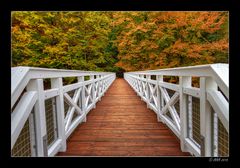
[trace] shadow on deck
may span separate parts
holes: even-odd
[[[189,153],[181,152],[179,140],[166,125],[157,121],[156,115],[152,110],[148,109],[146,105],[136,94],[124,79],[116,79],[100,102],[97,103],[96,108],[90,111],[87,118],[87,122],[80,124],[68,139],[67,142],[67,152],[58,152],[58,156],[189,156]]]

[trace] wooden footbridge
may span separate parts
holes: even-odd
[[[12,156],[137,156],[229,156],[228,144],[229,120],[228,101],[229,97],[228,80],[228,64],[212,64],[208,65],[137,72],[129,72],[124,74],[124,78],[116,78],[115,73],[64,70],[22,67],[12,68],[12,81],[11,146]],[[199,79],[199,87],[192,87],[192,77]],[[178,80],[174,83],[166,82],[164,78],[172,76]],[[70,77],[75,79],[73,83],[65,85],[65,80]]]

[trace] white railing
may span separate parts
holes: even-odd
[[[228,146],[221,141],[228,142],[229,122],[229,105],[228,101],[229,97],[229,75],[228,64],[211,64],[209,65],[193,66],[187,67],[164,69],[147,71],[129,72],[124,74],[125,79],[137,93],[141,98],[142,100],[146,102],[148,107],[152,109],[157,114],[158,120],[166,124],[175,134],[180,139],[181,145],[181,151],[189,152],[196,156],[220,156],[223,149],[225,152],[224,156],[228,155]],[[179,79],[177,84],[164,81],[164,77],[174,76]],[[192,87],[192,77],[199,77],[199,83],[200,87]],[[227,134],[227,138],[223,136],[224,133]],[[220,131],[221,123],[223,126]]]
[[[84,71],[68,70],[52,69],[25,67],[15,67],[11,70],[12,75],[11,80],[11,106],[12,110],[11,117],[11,149],[13,149],[16,142],[27,120],[28,120],[29,124],[31,156],[54,156],[57,152],[66,150],[66,140],[76,127],[82,122],[86,122],[86,117],[89,111],[96,106],[96,102],[100,100],[108,88],[116,78],[115,73]],[[77,77],[77,82],[69,85],[63,85],[63,79],[67,77]],[[46,107],[45,102],[50,99],[52,103],[51,111],[51,115],[46,114]],[[51,89],[44,89],[44,79],[49,79],[51,84]],[[52,134],[49,132],[50,128],[49,124],[53,124]],[[52,123],[45,120],[49,116],[51,117]],[[49,143],[52,135],[54,137],[50,145]],[[70,92],[75,92],[71,96]]]

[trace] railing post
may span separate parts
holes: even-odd
[[[144,92],[143,88],[143,84],[142,80],[144,77],[145,76],[141,74],[139,75],[140,79],[141,85],[142,88],[140,93],[141,97],[141,101],[142,100],[144,99],[142,98],[143,96],[143,92]]]
[[[157,85],[156,83],[157,91],[157,102],[158,116],[157,115],[158,122],[162,122],[161,115],[162,115],[161,112],[161,96],[162,98],[160,90],[159,86],[160,88],[159,82],[163,82],[163,76],[161,75],[156,75]]]
[[[86,107],[85,92],[85,85],[83,85],[82,88],[81,94],[81,98],[78,100],[80,101],[79,104],[81,104],[81,109],[85,115],[85,119],[84,117],[83,122],[86,122],[87,121],[86,112]],[[79,78],[78,76],[78,82],[84,82],[84,76],[80,76]]]
[[[34,157],[36,156],[36,146],[35,131],[35,127],[34,116],[34,112],[31,112],[29,116],[29,124],[30,140],[31,152],[31,156]]]
[[[57,126],[58,138],[62,140],[61,142],[61,146],[60,151],[64,152],[65,150],[66,152],[66,135],[65,128],[64,117],[65,119],[64,112],[64,104],[63,89],[63,85],[62,78],[52,78],[51,81],[51,88],[57,88],[59,89],[59,93],[57,97],[56,95],[56,106]]]
[[[30,91],[37,91],[38,95],[38,98],[36,103],[34,107],[35,118],[35,122],[36,130],[35,128],[36,134],[36,142],[37,156],[47,156],[47,146],[43,145],[45,144],[44,140],[46,139],[46,124],[45,107],[44,90],[43,83],[43,79],[34,79],[36,80],[31,80],[27,86],[27,90]]]
[[[180,101],[179,99],[180,107],[180,130],[181,134],[180,135],[181,149],[183,152],[187,152],[187,147],[185,143],[185,139],[187,138],[188,134],[188,118],[187,113],[188,115],[188,110],[187,106],[188,102],[187,95],[183,93],[184,86],[185,87],[191,87],[191,77],[187,76],[180,76],[179,79],[179,91],[180,97],[179,95]]]
[[[150,96],[150,92],[148,84],[148,80],[149,80],[151,76],[150,75],[146,75],[146,82],[147,80],[146,85],[146,91],[147,95],[146,96],[147,104],[147,108],[149,108],[149,104],[150,104],[149,100]]]
[[[215,81],[210,77],[200,77],[200,132],[202,141],[201,144],[201,156],[208,156],[206,157],[212,156],[213,147],[212,144],[213,137],[212,126],[211,104],[207,101],[207,91],[210,90],[217,90],[217,85]]]
[[[95,86],[95,82],[93,82],[92,85],[92,93],[91,91],[92,95],[91,93],[93,100],[94,108],[96,108],[96,98],[95,91],[96,93]],[[90,80],[94,81],[94,75],[91,75],[90,78]]]
[[[98,75],[98,93],[99,101],[101,101],[101,88],[100,90],[101,86],[101,75]]]
[[[96,75],[96,82],[98,85],[95,91],[96,92],[95,94],[95,98],[96,100],[99,96],[99,75]]]

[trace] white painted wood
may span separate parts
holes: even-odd
[[[159,85],[162,87],[175,91],[179,92],[179,86],[176,84],[169,83],[165,82],[161,81],[163,82],[159,82]]]
[[[66,138],[65,133],[64,116],[64,104],[63,89],[63,85],[62,78],[52,78],[51,81],[51,87],[54,88],[58,88],[59,90],[59,94],[55,99],[57,115],[57,123],[58,139],[62,140],[61,141],[61,148],[58,150],[63,152],[66,151]]]
[[[177,92],[173,95],[171,99],[170,98],[165,88],[160,87],[160,89],[162,93],[164,100],[165,98],[166,104],[163,108],[162,110],[162,114],[165,114],[167,112],[167,108],[168,109],[175,124],[178,130],[180,130],[180,119],[174,107],[171,107],[174,105],[172,104],[176,102],[179,95]]]
[[[213,76],[213,77],[215,81],[218,85],[227,98],[229,99],[229,65],[227,64],[213,64],[211,65]]]
[[[69,128],[66,132],[66,137],[68,138],[78,125],[82,122],[84,122],[84,120],[86,117],[85,113],[84,115],[78,116],[72,123]]]
[[[204,150],[202,147],[201,151],[201,155],[204,156],[212,156],[212,149],[213,151],[212,144],[212,135],[213,137],[212,128],[212,123],[211,106],[209,102],[207,100],[207,91],[212,90],[217,90],[217,85],[215,81],[211,77],[205,78],[206,77],[201,77],[200,80],[200,121],[200,132],[202,137],[204,137]]]
[[[45,106],[44,90],[43,83],[43,79],[37,79],[33,80],[30,80],[30,81],[27,86],[27,90],[30,91],[37,91],[38,95],[38,97],[34,107],[36,131],[36,142],[37,140],[36,146],[37,152],[37,156],[44,156],[44,150],[46,150],[44,145],[43,144],[43,139],[46,134],[46,125]]]
[[[163,114],[162,118],[163,122],[169,127],[178,138],[180,138],[180,132],[174,123],[165,116]]]
[[[192,141],[194,140],[193,137],[193,122],[192,113],[193,115],[192,106],[192,96],[190,95],[188,95],[188,101],[187,105],[188,109],[187,111],[188,115],[187,113],[188,119],[188,139],[189,137]]]
[[[161,120],[166,123],[171,130],[175,133],[178,132],[176,124],[178,120],[175,108],[168,95],[164,90],[165,88],[179,92],[180,96],[180,113],[181,147],[183,151],[188,151],[195,154],[197,156],[201,155],[206,156],[211,156],[211,150],[212,139],[211,126],[212,122],[211,117],[211,106],[216,111],[218,111],[219,118],[224,124],[227,129],[229,122],[227,116],[229,115],[228,102],[220,92],[211,93],[212,89],[216,91],[218,86],[227,98],[228,99],[229,90],[228,85],[228,64],[211,64],[207,65],[184,67],[146,71],[130,72],[124,73],[124,78],[137,93],[141,98],[141,100],[145,101],[150,109],[156,112],[155,106],[160,103],[158,111]],[[190,99],[192,96],[200,98],[200,120],[201,133],[203,141],[201,151],[204,152],[199,152],[200,148],[197,149],[198,144],[195,144],[191,138],[191,129],[192,121],[188,119],[187,111],[192,109],[188,107],[188,95]],[[171,76],[177,76],[181,79],[179,85],[169,83],[161,81],[161,82],[156,81],[149,79],[149,75],[164,76],[162,75]],[[200,83],[203,86],[199,88],[195,88],[191,86],[191,77],[199,77],[203,80],[207,79],[204,85]],[[174,122],[165,117],[163,112],[166,112],[168,109],[173,119],[175,116]],[[160,93],[155,96],[155,91],[153,85],[157,82]],[[185,138],[192,142],[186,144]],[[193,105],[190,103],[189,107]],[[176,103],[177,99],[174,100]]]
[[[84,84],[84,82],[80,82],[72,84],[64,86],[63,87],[63,91],[64,93],[69,92],[73,90],[75,90],[83,86]],[[79,78],[81,78],[80,76]]]
[[[149,75],[158,75],[177,76],[186,76],[205,77],[213,77],[216,82],[220,88],[229,99],[229,65],[220,63],[221,64],[213,64],[203,65],[193,66],[183,67],[173,68],[154,70],[147,71],[129,72],[127,74]]]
[[[152,104],[152,105],[157,107],[157,100],[155,96],[155,93],[157,89],[157,85],[153,86],[152,84],[148,84],[149,88],[149,92],[150,90],[149,95],[149,99],[150,105],[151,103],[152,99],[154,104]]]
[[[183,89],[183,93],[197,98],[200,98],[200,88],[190,87],[192,86],[188,87],[184,87]]]
[[[151,75],[150,77],[150,75],[146,75],[146,89],[145,87],[146,93],[145,91],[147,103],[147,108],[149,108],[150,101],[149,97],[150,99],[150,90],[148,84],[150,80]]]
[[[66,93],[63,94],[66,99],[66,101],[69,105],[70,107],[67,113],[66,120],[65,131],[67,131],[67,130],[71,124],[73,115],[74,115],[75,111],[76,110],[77,110],[80,115],[81,113],[81,111],[79,107],[77,107],[77,105],[73,105],[71,104],[76,104],[80,96],[81,88],[80,88],[76,90],[74,95],[73,97],[73,101],[72,101],[70,96]],[[75,107],[76,107],[78,108],[76,109]]]
[[[56,102],[55,98],[51,98],[52,100],[52,108],[53,118],[54,132],[54,139],[55,141],[58,137],[57,136],[57,131],[58,133],[57,128],[57,115],[56,106]]]
[[[56,139],[56,143],[55,141],[48,150],[48,156],[52,157],[56,155],[61,149],[62,139],[58,139],[57,141]]]
[[[35,129],[34,116],[34,112],[32,111],[29,116],[29,127],[30,139],[31,155],[33,157],[37,156],[36,155],[36,144],[35,133]]]
[[[11,83],[11,107],[13,107],[17,99],[18,98],[25,87],[31,79],[38,79],[49,78],[68,77],[76,77],[83,76],[87,74],[99,75],[100,74],[106,76],[104,77],[109,77],[107,76],[112,74],[108,72],[98,72],[88,71],[68,70],[43,68],[29,67],[14,67],[12,68],[11,69],[11,76],[12,74]]]
[[[11,115],[11,149],[12,149],[23,127],[31,112],[35,103],[36,103],[37,98],[37,94],[35,91],[31,91],[26,93],[25,93],[20,101],[14,110],[14,111]]]
[[[152,109],[158,116],[158,111],[156,106],[152,104],[149,104],[149,108]]]
[[[183,89],[186,87],[191,87],[191,77],[187,76],[180,76],[179,78],[179,82],[180,88],[179,93],[180,115],[180,124],[181,130],[180,128],[181,135],[180,140],[181,146],[181,150],[185,152],[187,151],[187,149],[185,139],[187,138],[188,134],[188,120],[187,116],[188,110],[187,105],[188,101],[187,96],[188,95],[184,94]]]
[[[213,117],[213,156],[217,157],[218,155],[218,117],[216,112],[214,112]]]
[[[45,100],[48,99],[49,99],[58,95],[59,95],[59,89],[57,88],[53,88],[55,89],[49,89],[44,91],[45,96]]]
[[[170,68],[154,70],[143,71],[129,72],[132,74],[152,75],[158,75],[175,76],[192,76],[201,77],[199,76],[205,77],[209,76],[209,74],[213,71],[212,66],[213,65],[219,65],[223,67],[228,67],[228,64],[209,64],[207,65],[188,66],[184,67]]]
[[[73,110],[76,110],[79,115],[83,114],[83,113],[79,107],[76,105],[78,104],[76,104],[79,98],[78,98],[80,95],[81,87],[78,91],[78,95],[77,93],[78,96],[76,96],[77,98],[76,97],[76,102],[72,100],[70,96],[66,93],[64,93],[64,97],[66,98],[67,102],[69,105],[74,107],[75,109]]]
[[[179,93],[177,92],[175,92],[173,96],[171,98],[167,95],[166,91],[162,88],[161,89],[163,93],[163,95],[167,103],[166,104],[162,109],[162,114],[166,114],[167,110],[177,102],[179,98]]]
[[[163,97],[162,97],[159,85],[161,85],[158,83],[163,82],[163,76],[162,75],[158,75],[156,76],[157,84],[157,112],[158,110],[157,114],[158,112],[157,116],[158,122],[162,122],[162,111],[161,113],[162,110],[161,105],[161,101]]]
[[[86,122],[86,114],[94,107],[96,103],[104,94],[116,77],[114,73],[99,72],[81,71],[64,70],[54,69],[38,68],[26,67],[18,67],[16,68],[12,68],[11,103],[11,107],[16,106],[12,113],[12,119],[11,124],[15,123],[17,130],[21,130],[23,122],[24,117],[19,117],[21,124],[18,124],[18,122],[14,122],[14,117],[24,114],[25,118],[30,115],[30,123],[31,149],[34,157],[34,151],[37,151],[36,156],[43,156],[47,154],[51,156],[55,155],[59,151],[66,151],[66,138],[64,112],[64,101],[63,94],[72,90],[76,90],[76,89],[85,94],[81,94],[81,98],[75,99],[76,96],[80,97],[80,93],[76,94],[74,98],[72,99],[69,97],[66,98],[72,109],[77,109],[77,112],[83,112],[82,108],[85,110],[84,115],[78,117],[70,126],[70,130],[68,130],[68,133],[73,131],[76,126],[84,119]],[[53,109],[54,117],[57,118],[57,122],[53,122],[57,128],[57,132],[53,132],[57,142],[50,146],[49,151],[47,151],[46,140],[46,134],[45,101],[46,99],[55,98],[56,96],[56,109],[53,101]],[[78,77],[79,81],[77,82],[79,83],[62,86],[62,77]],[[25,96],[23,95],[17,105],[15,103],[25,87],[27,87],[27,92],[24,94],[35,92],[35,98],[25,99]],[[43,78],[50,78],[51,82],[52,88],[44,91],[43,86]],[[92,85],[86,90],[89,94],[88,98],[91,103],[87,110],[84,104],[86,103],[85,91],[82,87],[88,85]],[[92,76],[95,75],[98,77],[96,79],[92,78],[87,81],[81,80],[86,76]],[[29,113],[31,104],[34,106],[34,117]],[[17,137],[15,132],[13,137],[12,135],[11,141]],[[34,149],[34,140],[36,142],[36,146],[37,150]],[[26,103],[20,103],[28,100],[30,104]],[[79,101],[79,108],[77,103],[73,100]],[[18,112],[19,108],[22,113]],[[34,125],[37,127],[34,130]],[[36,139],[34,139],[36,133]]]
[[[12,108],[20,95],[26,86],[29,80],[28,76],[29,70],[31,68],[27,67],[14,67],[12,68],[11,69],[11,108]]]
[[[214,110],[217,114],[218,117],[224,126],[228,133],[229,131],[229,105],[227,101],[221,93],[221,92],[215,90],[209,90],[207,93],[207,99],[210,103]]]
[[[193,142],[192,141],[191,139],[187,138],[185,140],[185,144],[187,148],[190,153],[195,154],[193,155],[198,157],[201,156],[201,152],[199,147]]]

